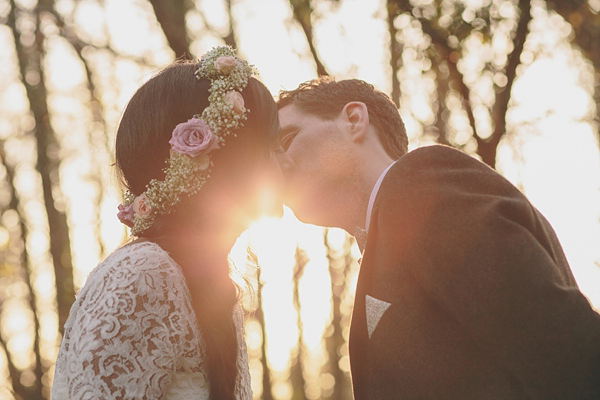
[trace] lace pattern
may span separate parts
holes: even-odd
[[[125,246],[117,250],[92,271],[72,308],[65,326],[65,331],[56,365],[52,394],[53,400],[72,399],[209,399],[209,385],[205,369],[204,345],[191,304],[191,298],[181,269],[156,243],[142,242]],[[243,313],[238,304],[233,311],[238,335],[238,379],[235,392],[238,399],[252,399],[247,356],[243,333]]]

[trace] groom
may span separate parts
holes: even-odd
[[[407,135],[396,108],[389,98],[365,82],[355,80],[335,81],[320,78],[280,95],[281,147],[280,163],[287,183],[286,201],[300,220],[318,225],[339,227],[354,235],[364,251],[358,280],[350,332],[349,349],[354,399],[450,399],[473,400],[547,399],[600,399],[600,317],[580,292],[556,236],[549,223],[514,186],[490,168],[475,159],[449,147],[430,146],[407,153]]]

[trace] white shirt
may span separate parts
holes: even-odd
[[[395,162],[387,167],[381,174],[375,184],[372,190],[369,201],[366,216],[365,230],[368,232],[369,230],[372,211],[375,199],[376,199],[379,189],[384,178],[389,170],[395,163]]]

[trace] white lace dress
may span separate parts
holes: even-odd
[[[57,360],[52,391],[52,400],[83,399],[209,399],[209,384],[206,373],[204,344],[191,304],[190,295],[180,266],[156,244],[149,242],[132,243],[118,249],[92,271],[71,309]],[[242,400],[252,400],[247,354],[243,334],[243,315],[240,307],[236,305],[234,313],[238,339],[238,380],[236,386],[236,398]]]

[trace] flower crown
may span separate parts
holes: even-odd
[[[197,79],[207,78],[211,82],[209,90],[209,106],[205,108],[201,115],[196,114],[186,122],[178,124],[173,131],[170,141],[171,148],[164,180],[151,179],[142,195],[136,196],[128,190],[125,194],[124,202],[118,206],[118,217],[120,221],[130,227],[132,235],[137,235],[154,225],[156,216],[170,213],[183,195],[192,195],[201,189],[209,177],[213,164],[210,158],[211,152],[225,145],[225,138],[231,135],[236,136],[235,130],[242,126],[250,110],[245,108],[244,100],[240,92],[246,87],[254,69],[248,62],[237,57],[233,49],[227,45],[211,49],[200,59],[198,69],[194,72]]]

